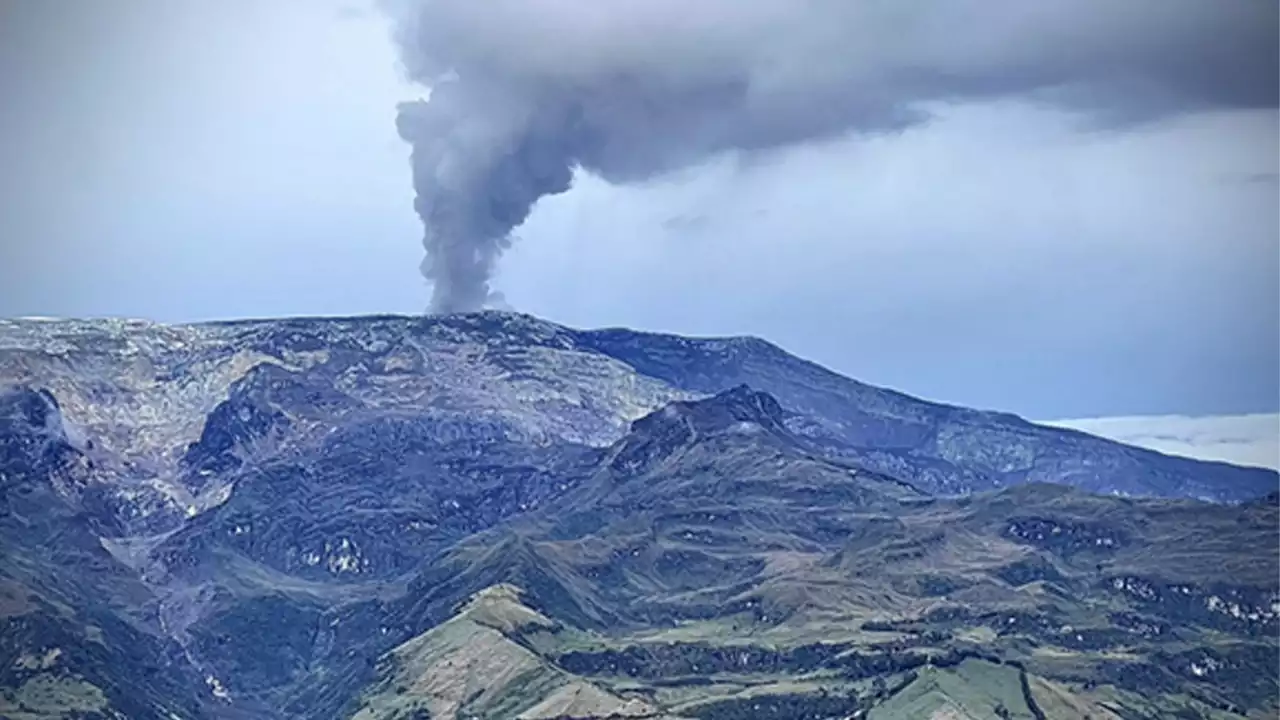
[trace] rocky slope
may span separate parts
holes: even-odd
[[[575,331],[519,315],[484,313],[440,318],[308,319],[177,326],[115,321],[0,321],[0,628],[0,717],[488,717],[841,718],[863,709],[884,719],[942,712],[957,717],[1167,717],[1264,717],[1275,711],[1277,517],[1275,473],[1173,458],[997,414],[936,405],[848,380],[754,339],[698,340],[621,331]],[[484,659],[499,656],[513,670],[493,679]]]

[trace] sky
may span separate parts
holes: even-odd
[[[1026,92],[946,93],[926,86],[913,97],[928,119],[874,127],[851,120],[793,142],[743,141],[723,152],[702,147],[625,179],[616,158],[584,159],[569,190],[539,198],[495,266],[491,284],[511,308],[577,327],[621,326],[700,335],[754,334],[857,379],[936,400],[1042,418],[1239,415],[1280,411],[1280,118],[1273,103],[1215,102],[1108,123]],[[175,322],[242,317],[424,312],[432,291],[418,269],[424,254],[409,147],[396,128],[399,103],[428,98],[429,90],[409,80],[386,13],[354,2],[137,0],[81,4],[73,15],[44,2],[0,2],[0,316],[128,316]],[[866,97],[892,96],[898,89],[864,72],[856,76]]]

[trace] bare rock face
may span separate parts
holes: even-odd
[[[0,321],[0,665],[0,716],[76,711],[90,718],[486,717],[821,718],[916,707],[913,692],[942,708],[980,697],[1033,717],[1039,701],[1124,710],[1134,717],[1274,710],[1278,590],[1274,472],[1173,458],[1000,414],[937,405],[849,380],[755,339],[692,339],[615,330],[577,331],[516,314],[490,312],[430,318],[293,319],[173,326],[127,321]],[[1003,694],[1009,677],[1026,688],[1022,696]]]

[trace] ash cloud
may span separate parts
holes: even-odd
[[[493,302],[490,280],[513,230],[527,218],[538,198],[568,191],[579,168],[617,184],[647,179],[729,152],[749,153],[848,134],[894,131],[927,121],[931,105],[1016,98],[1079,112],[1093,125],[1127,126],[1203,109],[1277,107],[1280,4],[1265,0],[751,0],[385,0],[408,78],[430,89],[429,99],[399,106],[398,133],[411,144],[417,210],[425,225],[423,274],[433,283],[432,312],[475,310]]]

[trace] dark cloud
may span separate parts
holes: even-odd
[[[676,170],[725,151],[753,152],[856,132],[891,132],[926,121],[934,104],[1018,97],[1084,113],[1091,121],[1115,127],[1210,108],[1269,108],[1278,105],[1277,40],[1280,6],[1273,0],[845,0],[486,0],[386,0],[409,78],[433,89],[429,100],[402,105],[397,128],[412,145],[417,209],[426,227],[424,273],[434,282],[433,311],[471,310],[488,302],[493,265],[539,198],[568,190],[576,167],[614,182],[629,182]]]

